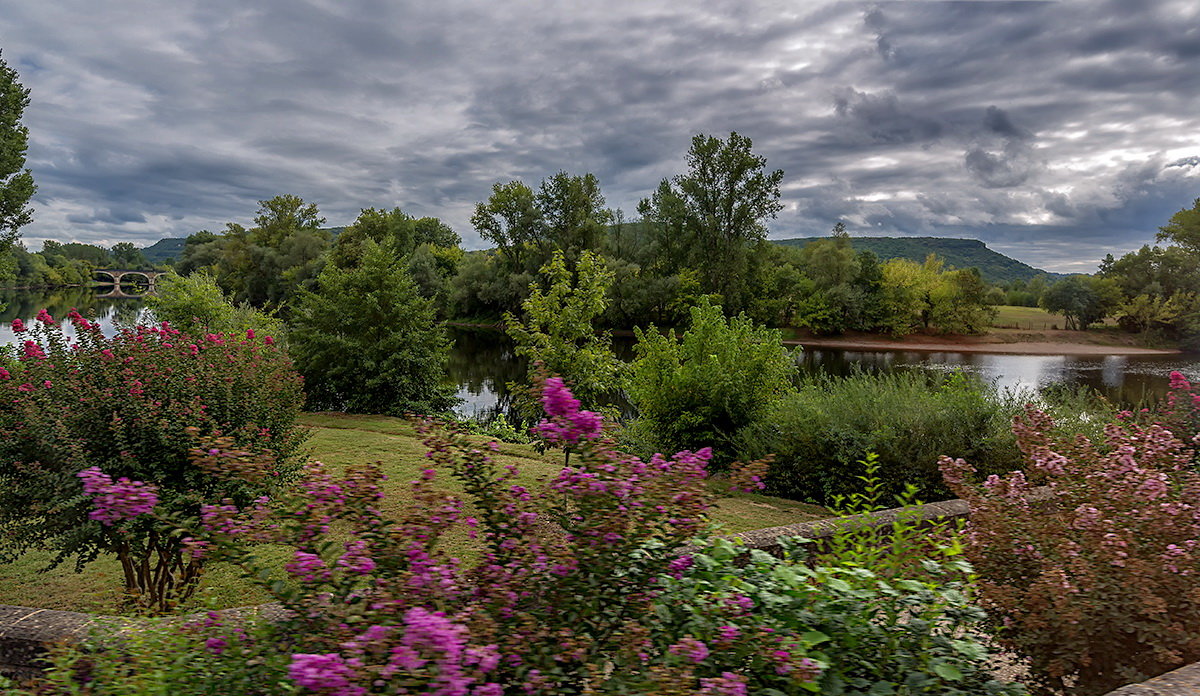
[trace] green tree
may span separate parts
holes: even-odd
[[[766,238],[765,220],[772,218],[782,209],[779,186],[783,176],[783,170],[765,171],[766,159],[751,152],[752,140],[733,131],[727,140],[701,134],[694,137],[687,156],[688,172],[663,182],[653,196],[640,202],[638,208],[643,217],[677,234],[681,233],[689,248],[691,266],[701,271],[704,291],[722,294],[728,308],[735,310],[745,305],[744,295],[747,284],[747,245]]]
[[[32,174],[24,165],[28,142],[28,130],[21,122],[24,109],[29,103],[29,90],[20,84],[18,74],[0,57],[0,252],[4,252],[18,237],[20,228],[32,221],[32,210],[27,204],[36,190]]]
[[[540,240],[544,224],[542,211],[538,208],[534,191],[527,185],[519,181],[493,184],[492,194],[486,202],[478,203],[470,222],[482,238],[496,245],[504,257],[519,266],[528,248]]]
[[[300,372],[304,375],[309,408],[395,415],[411,411],[428,413],[445,410],[453,404],[452,390],[444,385],[449,345],[442,329],[436,324],[432,302],[422,297],[401,261],[382,245],[369,241],[358,266],[347,270],[328,265],[318,277],[316,291],[301,291],[290,324],[290,351]]]
[[[1090,324],[1100,321],[1114,310],[1122,298],[1114,280],[1095,276],[1076,275],[1065,278],[1051,285],[1042,296],[1040,305],[1049,312],[1063,314],[1067,329],[1086,330]]]
[[[149,265],[141,250],[129,242],[121,242],[114,245],[111,250],[112,263],[117,266],[123,268],[143,268]]]
[[[156,294],[146,296],[146,302],[159,322],[165,321],[180,329],[196,334],[207,332],[218,333],[245,333],[249,328],[276,341],[283,337],[284,329],[282,320],[266,312],[254,308],[246,303],[235,305],[226,297],[212,276],[204,272],[198,272],[186,277],[174,274],[158,278]]]
[[[627,392],[640,415],[628,434],[638,448],[653,451],[695,450],[712,445],[715,466],[725,466],[735,457],[737,436],[742,429],[756,422],[776,399],[795,390],[792,380],[798,371],[794,357],[782,344],[780,331],[757,325],[743,314],[726,320],[721,307],[704,300],[691,310],[691,325],[678,341],[674,334],[661,333],[653,327],[635,330],[637,341]]]
[[[319,214],[315,204],[306,204],[299,196],[281,195],[261,202],[254,227],[248,229],[237,223],[228,223],[217,271],[217,282],[238,302],[247,302],[260,307],[272,304],[285,307],[300,289],[311,286],[324,263],[330,235],[319,227],[325,220]]]
[[[530,382],[540,368],[563,379],[586,409],[597,410],[608,396],[621,389],[622,364],[612,352],[610,334],[597,332],[595,323],[608,307],[607,294],[614,276],[598,254],[586,251],[580,256],[575,275],[568,269],[563,251],[555,251],[550,261],[539,273],[548,285],[545,290],[535,286],[523,304],[524,316],[522,320],[508,312],[505,316],[507,331],[516,344],[516,353],[530,361]],[[522,419],[531,419],[540,412],[540,402],[517,404]],[[509,385],[515,392],[521,385]]]
[[[1180,210],[1172,216],[1166,225],[1161,227],[1157,237],[1159,241],[1169,240],[1193,253],[1200,252],[1200,198],[1196,198],[1192,208]]]

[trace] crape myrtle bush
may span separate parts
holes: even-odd
[[[36,547],[54,551],[53,566],[73,557],[78,568],[103,553],[115,553],[123,565],[125,588],[161,610],[187,590],[200,567],[179,553],[179,540],[170,528],[147,518],[126,519],[157,500],[160,509],[180,516],[198,512],[201,502],[227,497],[244,504],[267,489],[268,479],[285,478],[299,467],[292,460],[306,435],[294,424],[303,397],[301,382],[271,337],[253,334],[190,336],[166,324],[125,328],[109,339],[98,326],[73,310],[68,316],[75,329],[74,343],[67,340],[57,322],[43,310],[30,328],[17,319],[12,326],[20,345],[0,371],[0,528],[0,551],[10,557]],[[270,462],[268,476],[253,483],[215,475],[189,463],[189,452],[204,438],[219,438],[224,447],[259,453]],[[117,498],[135,496],[140,503],[107,515],[93,509],[92,498],[115,486]]]
[[[392,520],[383,518],[378,466],[353,467],[337,478],[318,463],[310,464],[296,491],[240,507],[229,502],[204,506],[195,551],[233,562],[274,595],[285,611],[278,622],[243,622],[212,614],[185,627],[161,629],[124,652],[63,650],[45,680],[31,688],[41,694],[211,693],[227,682],[246,694],[305,693],[344,696],[384,693],[478,696],[509,694],[694,694],[706,696],[774,696],[780,694],[1020,694],[1020,688],[990,681],[980,669],[987,654],[967,630],[980,614],[967,606],[957,582],[879,580],[866,568],[810,569],[795,555],[783,561],[756,552],[744,568],[733,563],[740,550],[723,540],[698,549],[684,547],[706,527],[705,512],[713,502],[703,477],[708,450],[641,459],[616,452],[604,436],[600,416],[583,410],[558,378],[544,384],[543,401],[548,418],[535,429],[542,438],[578,453],[538,494],[513,483],[513,468],[497,466],[490,457],[495,445],[479,445],[462,434],[425,420],[430,465],[412,483],[412,504]],[[476,534],[480,557],[469,564],[447,555],[439,541],[458,524]],[[292,555],[282,574],[263,566],[254,551],[263,542],[290,547]],[[197,464],[223,456],[226,471],[255,470],[255,457],[198,451]],[[437,469],[448,469],[470,497],[470,505],[436,489]]]
[[[1048,694],[1073,683],[1071,694],[1099,694],[1200,658],[1200,539],[1200,475],[1193,468],[1195,432],[1174,433],[1156,424],[1109,423],[1103,441],[1054,435],[1054,422],[1042,412],[1031,410],[1015,421],[1014,430],[1027,463],[1022,471],[987,478],[980,486],[967,482],[974,469],[961,459],[942,458],[941,467],[950,488],[970,503],[972,512],[965,540],[967,556],[978,570],[980,603],[996,619],[1000,643],[1029,659],[1036,682]],[[1046,484],[1053,493],[1053,508],[1035,511],[1030,498],[1035,485]],[[1176,402],[1190,397],[1191,387],[1178,372],[1171,377]]]
[[[972,460],[985,474],[1009,471],[1019,463],[1019,453],[1009,426],[1014,409],[992,386],[975,377],[959,373],[899,372],[881,375],[861,373],[843,377],[816,376],[805,380],[797,391],[775,401],[767,413],[739,435],[741,456],[760,457],[772,452],[776,456],[767,479],[768,492],[784,497],[827,504],[861,489],[858,461],[866,451],[878,454],[880,475],[887,484],[891,495],[900,495],[906,485],[915,485],[925,499],[945,499],[951,497],[936,466],[940,454]]]

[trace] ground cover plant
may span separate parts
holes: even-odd
[[[979,572],[979,601],[995,620],[999,642],[1029,660],[1035,685],[1044,693],[1099,694],[1200,659],[1200,638],[1193,629],[1200,619],[1200,594],[1196,580],[1200,567],[1200,515],[1195,504],[1200,494],[1200,476],[1193,465],[1195,395],[1185,377],[1172,374],[1172,397],[1164,406],[1175,433],[1156,423],[1109,422],[1103,438],[1063,437],[1047,414],[1031,409],[1013,425],[1025,462],[1021,470],[973,484],[974,468],[960,459],[943,458],[940,463],[948,485],[971,504],[972,513],[965,540],[966,553]],[[1053,499],[1040,509],[1034,497],[1037,485],[1047,486]]]
[[[167,324],[120,329],[114,337],[104,337],[98,325],[71,311],[76,338],[70,343],[56,321],[44,310],[31,327],[14,320],[13,329],[21,341],[19,352],[0,367],[0,495],[0,551],[7,560],[35,548],[51,553],[50,566],[73,560],[77,568],[105,553],[120,561],[122,582],[129,601],[163,611],[191,593],[201,565],[184,552],[175,529],[135,516],[156,504],[175,515],[196,512],[203,501],[226,498],[245,503],[291,477],[299,465],[294,457],[305,436],[294,423],[302,400],[301,384],[288,359],[270,336],[210,334],[190,336]],[[190,464],[189,453],[206,438],[227,448],[260,454],[263,463],[256,478],[234,481]],[[102,490],[116,490],[127,502],[126,507],[99,514],[90,502]]]
[[[411,485],[413,502],[392,519],[384,516],[379,466],[356,466],[337,477],[318,463],[309,464],[296,492],[240,507],[227,503],[204,506],[195,550],[239,564],[280,602],[285,612],[276,622],[247,622],[213,614],[185,626],[162,627],[125,644],[126,651],[61,650],[47,678],[32,687],[34,693],[204,693],[236,683],[241,693],[355,694],[416,692],[434,694],[735,694],[1022,693],[1020,687],[995,681],[982,669],[987,650],[966,632],[981,616],[966,604],[959,584],[966,568],[949,568],[946,581],[886,579],[861,566],[808,568],[794,543],[784,560],[756,552],[742,569],[731,561],[740,552],[726,540],[690,550],[685,547],[703,525],[712,498],[704,483],[705,450],[643,460],[614,452],[597,414],[582,410],[559,380],[549,379],[543,391],[547,417],[536,430],[551,443],[572,445],[578,455],[558,472],[543,496],[513,482],[514,470],[494,463],[492,447],[481,448],[460,433],[428,423],[429,465]],[[477,561],[463,564],[439,544],[446,530],[461,522],[478,534],[484,550]],[[256,454],[213,450],[194,453],[198,465],[219,458],[229,476],[243,477],[260,469]],[[450,473],[478,504],[479,518],[466,518],[462,501],[434,488],[439,469]],[[262,564],[254,543],[265,541],[290,548],[289,561],[281,574]],[[125,509],[129,501],[120,486],[106,486],[94,501],[102,513]],[[354,530],[348,540],[332,536],[337,525]],[[929,579],[944,571],[930,563]]]

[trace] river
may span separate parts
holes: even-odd
[[[1192,380],[1200,380],[1200,355],[1138,356],[1088,356],[1024,355],[890,350],[871,351],[813,348],[803,351],[797,359],[804,373],[825,372],[843,376],[855,368],[876,372],[912,369],[947,371],[959,369],[980,375],[1003,389],[1040,388],[1055,384],[1091,386],[1119,404],[1131,406],[1166,393],[1169,372],[1178,370]],[[461,400],[458,411],[465,415],[487,416],[505,408],[508,398],[507,382],[522,379],[526,368],[514,355],[511,342],[499,331],[476,329],[450,328],[453,346],[448,366],[448,382],[454,385]],[[132,323],[145,318],[144,301],[139,298],[103,298],[92,289],[72,288],[43,291],[0,291],[0,346],[16,340],[9,323],[16,317],[28,322],[43,308],[60,319],[73,307],[99,320],[106,333],[111,334],[118,325]],[[633,352],[632,339],[615,339],[615,349],[620,357],[629,359]]]

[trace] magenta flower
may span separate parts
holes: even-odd
[[[573,444],[582,438],[589,439],[600,434],[603,424],[602,415],[592,412],[579,410],[580,403],[559,377],[553,377],[546,380],[543,390],[543,407],[549,418],[543,421],[532,429],[550,443]]]
[[[670,653],[683,657],[693,663],[701,663],[710,655],[707,645],[703,642],[692,637],[688,637],[671,646],[668,650]]]
[[[92,467],[78,473],[77,476],[83,480],[84,492],[91,496],[95,509],[88,514],[90,518],[109,526],[119,521],[136,517],[150,512],[158,504],[157,487],[123,477],[114,483],[112,478],[102,472],[99,467]]]
[[[46,325],[53,325],[55,322],[51,315],[49,314],[47,310],[43,309],[39,311],[36,317],[36,320],[41,322]]]
[[[31,392],[35,389],[31,383],[23,383],[17,387],[18,391],[23,392]]]
[[[25,358],[40,359],[44,359],[47,357],[45,353],[39,345],[33,341],[25,341],[23,345],[23,350]]]
[[[22,333],[27,330],[22,320],[16,317],[11,323],[12,330],[16,333]]]
[[[340,655],[333,653],[325,654],[293,654],[289,672],[290,678],[297,684],[305,689],[343,696],[364,696],[368,691],[354,684],[355,672]]]

